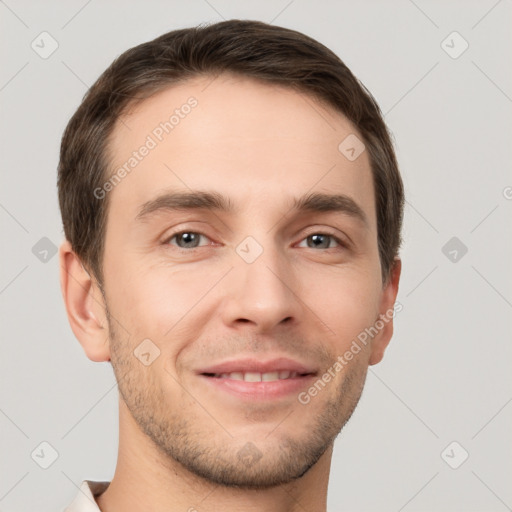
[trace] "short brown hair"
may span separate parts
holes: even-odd
[[[252,20],[229,20],[213,24],[172,31],[128,50],[114,60],[87,92],[80,106],[70,120],[62,137],[58,173],[58,194],[65,236],[84,265],[91,270],[101,287],[103,281],[102,264],[109,195],[101,200],[92,192],[103,184],[109,172],[108,144],[116,121],[132,105],[165,88],[202,75],[237,74],[267,83],[283,85],[307,94],[346,116],[360,132],[370,158],[376,201],[379,255],[383,282],[387,282],[402,241],[401,235],[404,201],[403,185],[390,136],[379,107],[372,95],[333,52],[317,41],[297,31]]]

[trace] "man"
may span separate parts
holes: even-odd
[[[399,255],[403,209],[403,187],[390,137],[376,102],[336,55],[319,43],[298,32],[260,22],[231,20],[207,26],[174,31],[125,52],[108,68],[88,92],[63,135],[59,168],[59,197],[66,238],[60,248],[61,286],[71,328],[91,361],[111,361],[119,389],[119,455],[112,482],[85,481],[68,511],[100,510],[106,512],[210,510],[325,511],[333,442],[351,415],[361,395],[368,367],[379,362],[391,337],[401,266]]]

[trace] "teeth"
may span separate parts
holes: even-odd
[[[224,378],[248,382],[269,382],[279,380],[286,380],[286,379],[298,377],[300,374],[296,372],[292,372],[287,370],[283,370],[281,371],[269,372],[265,373],[253,372],[238,372],[215,374],[214,377],[220,378]]]
[[[262,374],[253,372],[246,372],[244,375],[244,381],[249,382],[261,382],[262,378]]]
[[[274,381],[279,380],[279,372],[269,372],[267,373],[261,374],[261,380],[264,381]]]

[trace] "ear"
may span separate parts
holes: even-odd
[[[95,362],[110,361],[109,333],[104,300],[100,289],[97,283],[84,268],[80,260],[72,249],[69,240],[64,240],[59,249],[60,277],[61,289],[71,329],[83,348],[88,358]]]
[[[399,282],[401,271],[401,260],[396,257],[389,278],[383,289],[379,310],[379,319],[384,325],[373,339],[369,364],[372,365],[379,363],[382,359],[385,351],[391,339],[393,332],[393,316],[390,315],[393,311],[399,286]]]

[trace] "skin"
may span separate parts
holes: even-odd
[[[224,74],[216,78],[202,77],[162,91],[138,104],[116,125],[110,147],[114,163],[120,167],[160,122],[193,95],[199,103],[110,193],[104,261],[104,294],[65,240],[60,248],[61,286],[71,328],[91,361],[111,361],[119,387],[119,450],[116,471],[109,488],[96,500],[102,512],[204,510],[325,511],[333,442],[352,413],[360,397],[369,365],[379,363],[393,333],[393,319],[305,406],[297,401],[297,394],[256,402],[217,391],[194,373],[200,367],[245,355],[263,359],[284,355],[316,366],[320,377],[363,331],[394,306],[402,266],[398,258],[386,285],[382,283],[378,252],[375,201],[369,158],[366,152],[351,162],[337,150],[345,136],[359,133],[343,115],[327,108],[303,93]],[[191,189],[216,191],[229,197],[238,210],[234,213],[206,210],[161,212],[143,222],[134,220],[142,204],[164,191],[187,191]],[[295,213],[290,208],[293,197],[312,192],[348,194],[367,215],[367,226],[344,212]],[[264,252],[250,265],[235,250],[248,235],[255,239]],[[147,338],[161,351],[158,357],[146,367],[132,353]],[[186,232],[203,234],[197,247],[190,249],[173,234]],[[241,460],[239,453],[247,444],[261,456],[256,460]],[[328,235],[319,248],[311,243],[311,235],[324,233]],[[336,238],[349,243],[345,247],[337,244]]]

